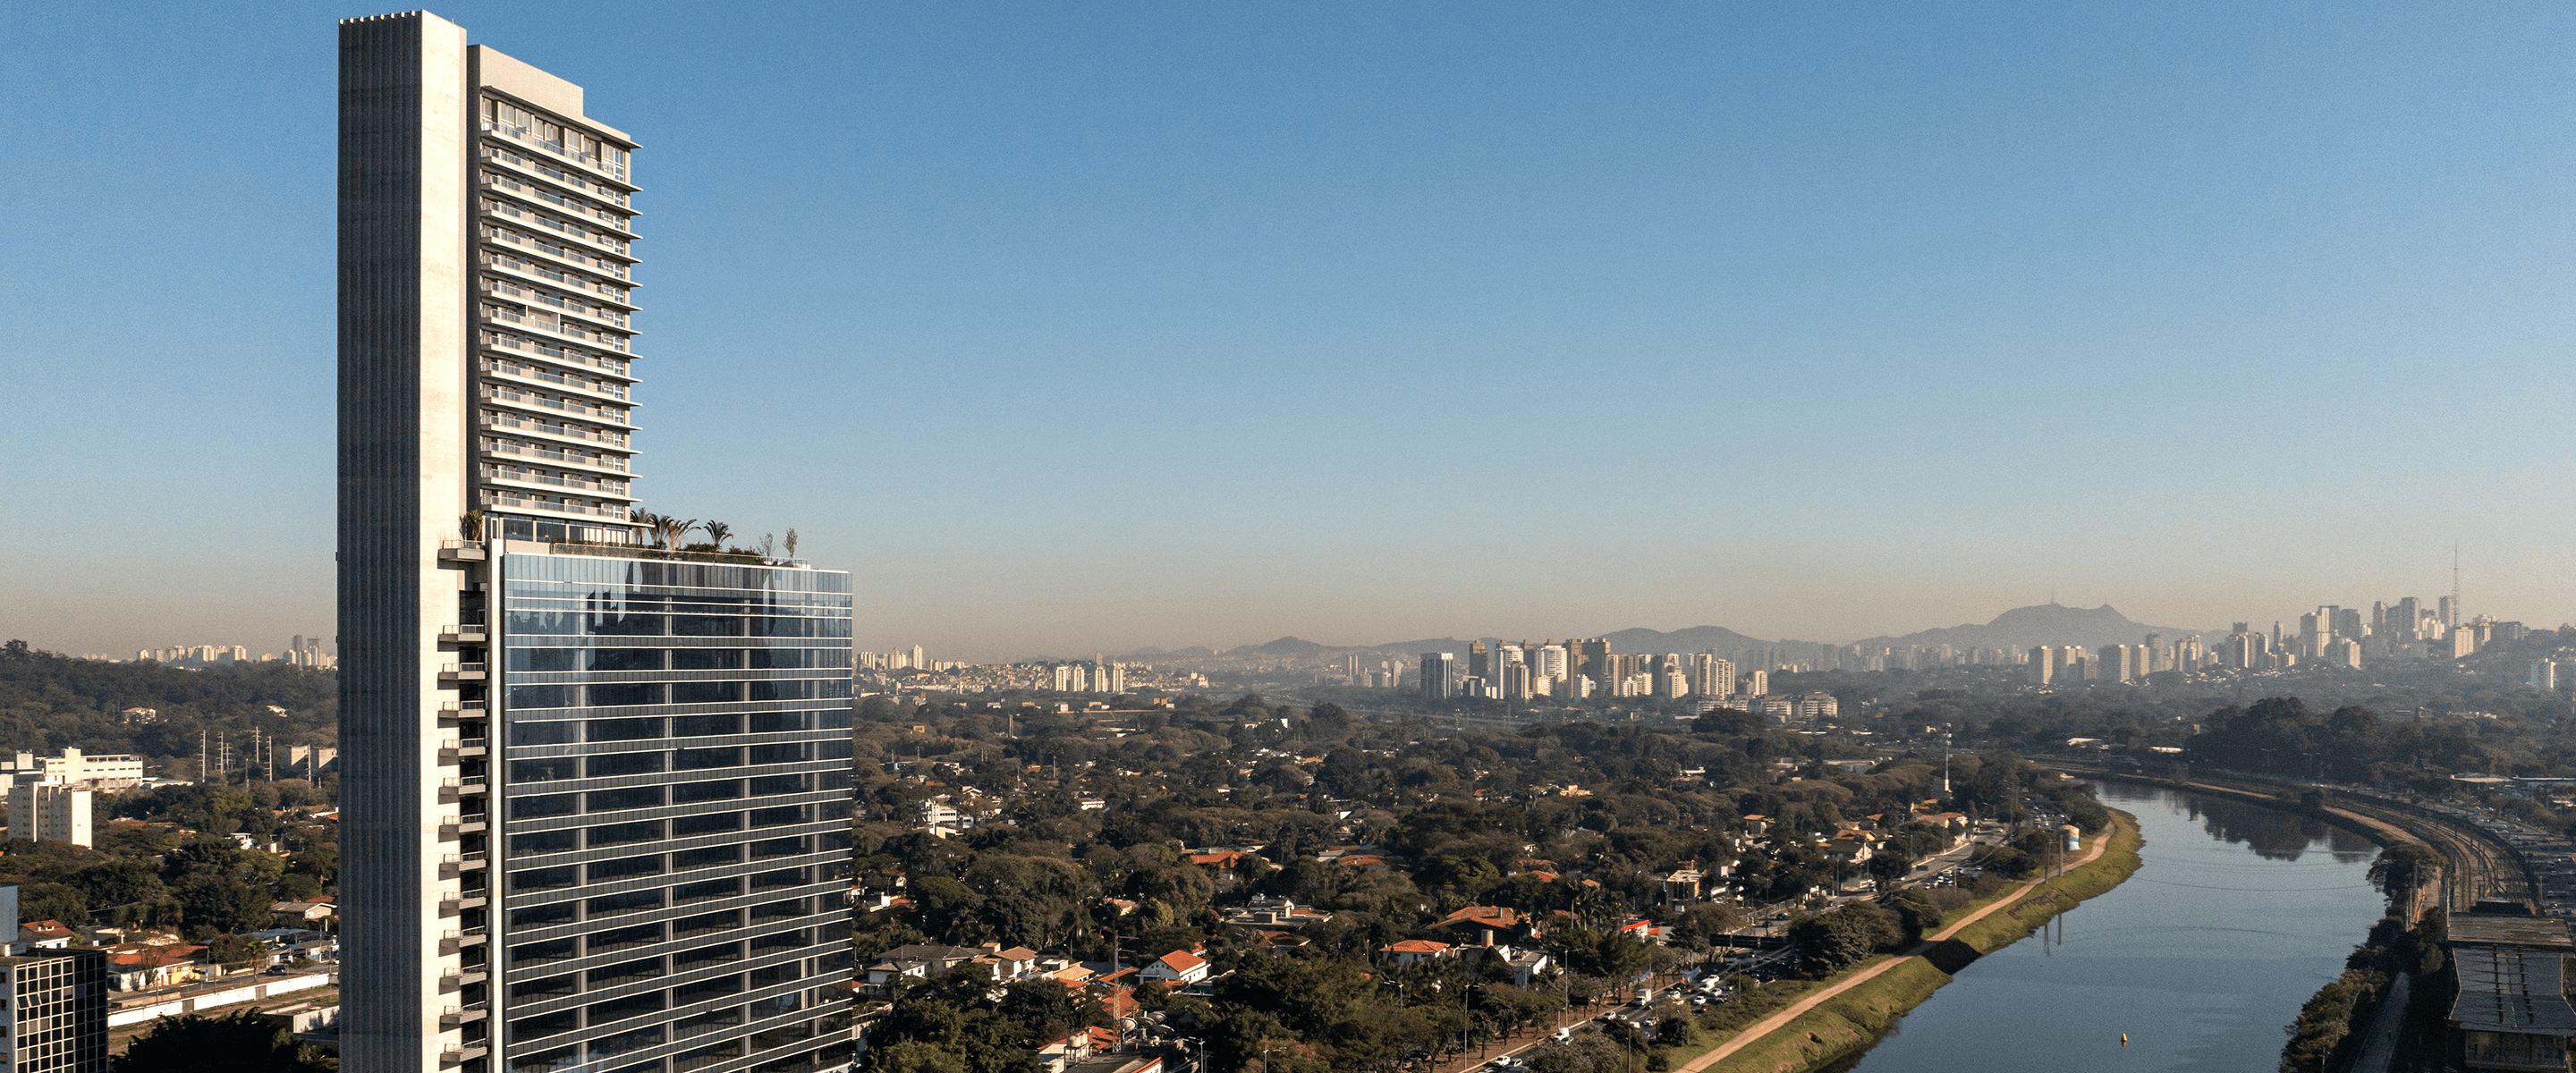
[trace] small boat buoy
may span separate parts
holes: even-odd
[[[2129,1037],[2127,1033],[2123,1032],[2120,1036],[2121,1046],[2125,1047],[2129,1041]]]

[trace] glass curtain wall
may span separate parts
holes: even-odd
[[[604,1073],[800,1073],[847,1062],[847,1010],[827,985],[850,978],[845,906],[851,789],[850,575],[802,569],[553,555],[504,555],[494,805],[491,990],[502,1071]]]

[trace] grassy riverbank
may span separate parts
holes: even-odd
[[[1820,1004],[1710,1067],[1705,1073],[1797,1073],[1817,1067],[1867,1045],[1904,1014],[1953,978],[1928,957],[1907,955],[1897,964]],[[2058,912],[2114,888],[2140,867],[2143,839],[2134,817],[2115,811],[2109,847],[2100,858],[2045,881],[2025,893],[1998,895],[2014,902],[1963,928],[1949,940],[1985,955],[2021,939]],[[1676,1070],[1725,1041],[1726,1034],[1713,1034],[1704,1039],[1697,1034],[1688,1044],[1658,1050],[1656,1066]],[[1886,962],[1883,958],[1867,960],[1836,976],[1801,988],[1770,1006],[1773,1010]],[[1990,900],[1963,908],[1955,915],[1962,918],[1994,902]],[[1965,957],[1966,951],[1935,949],[1933,955]]]

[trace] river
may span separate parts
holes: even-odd
[[[2285,1027],[2319,986],[2339,975],[2345,957],[2384,911],[2384,900],[2364,878],[2377,847],[2359,835],[2305,818],[2228,801],[2132,784],[2096,783],[2103,803],[2136,815],[2145,837],[2142,868],[2120,886],[2067,912],[2049,927],[1968,966],[1867,1051],[1829,1066],[1834,1073],[2016,1073],[2020,1071],[2167,1071],[2270,1073],[2277,1068]]]

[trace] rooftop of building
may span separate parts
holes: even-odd
[[[2557,951],[2502,947],[2464,947],[2454,951],[2460,990],[2449,1018],[2463,1030],[2576,1037],[2576,1010],[2565,996],[2567,957]]]

